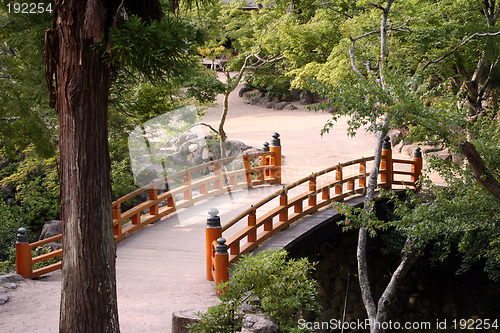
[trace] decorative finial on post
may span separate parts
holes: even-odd
[[[212,273],[212,265],[213,267],[212,258],[212,243],[219,238],[222,237],[222,230],[221,226],[220,217],[218,216],[219,212],[216,208],[213,208],[208,211],[209,216],[207,218],[207,222],[205,231],[206,237],[206,272],[207,280],[213,281],[214,277]]]
[[[414,151],[414,156],[412,157],[417,158],[422,158],[422,152],[420,147],[416,147]]]
[[[227,254],[227,245],[225,244],[226,240],[225,238],[221,237],[217,239],[216,254]]]
[[[273,165],[276,167],[275,170],[271,170],[270,174],[271,178],[275,178],[277,184],[281,184],[281,143],[279,137],[280,137],[279,133],[275,132],[272,136],[273,138],[271,141],[270,152],[274,152],[274,156],[271,160],[271,165]]]
[[[219,212],[216,208],[213,208],[208,211],[209,217],[207,217],[207,227],[215,228],[220,227],[221,227],[220,220],[220,216],[218,216]]]
[[[391,150],[392,148],[391,144],[390,139],[387,135],[384,139],[384,140],[383,144],[382,149],[387,150]]]
[[[271,143],[272,146],[277,147],[281,146],[279,136],[280,138],[280,134],[276,132],[275,133],[274,132],[272,136],[273,138],[273,139]]]
[[[28,243],[28,241],[27,230],[23,227],[18,229],[17,239],[17,243]]]
[[[269,150],[269,142],[264,142],[262,150],[265,152],[268,152]]]

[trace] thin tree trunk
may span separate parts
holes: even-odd
[[[58,45],[56,72],[57,84],[57,102],[59,118],[59,136],[61,167],[60,175],[63,229],[63,248],[62,287],[59,332],[93,332],[119,332],[116,290],[115,257],[115,246],[112,227],[110,165],[108,142],[107,116],[110,70],[104,63],[102,57],[91,48],[96,44],[101,42],[106,33],[106,6],[104,1],[58,1],[55,8],[54,31]]]

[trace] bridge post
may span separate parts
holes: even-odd
[[[15,248],[16,246],[16,269],[17,273],[25,278],[31,278],[32,274],[32,268],[31,261],[32,257],[27,235],[26,232],[27,232],[25,228],[19,228],[18,231],[16,243]]]
[[[221,237],[222,237],[222,232],[219,214],[219,210],[213,208],[208,211],[209,215],[207,219],[206,232],[206,266],[207,280],[214,281],[213,272],[213,268],[212,257],[213,256],[212,249],[212,243]]]
[[[149,200],[152,201],[156,201],[158,197],[158,192],[157,187],[155,184],[152,189],[149,190]],[[159,212],[159,207],[157,201],[154,205],[149,208],[150,215],[157,216]]]
[[[245,180],[249,189],[250,188],[252,187],[251,173],[250,168],[250,159],[248,154],[245,154],[243,157],[243,161],[245,172]]]
[[[360,161],[359,171],[360,175],[361,175],[359,179],[359,187],[365,189],[366,189],[366,161],[362,161],[361,163]]]
[[[383,183],[382,187],[388,189],[392,189],[393,177],[392,149],[389,137],[385,137],[382,147],[382,156],[380,168],[380,177],[381,183]]]
[[[253,227],[253,230],[249,231],[247,238],[248,243],[252,243],[256,241],[257,235],[257,231],[255,227],[256,225],[256,211],[253,205],[251,205],[252,209],[250,213],[248,215],[248,227]]]
[[[308,206],[312,207],[316,206],[317,200],[317,194],[315,193],[317,189],[316,176],[315,176],[309,180],[309,192],[313,192],[312,193],[309,197],[308,202]]]
[[[112,207],[112,211],[113,219],[120,219],[121,217],[121,203],[118,203]],[[121,223],[113,224],[114,236],[117,236],[121,234],[122,232],[122,225]]]
[[[275,163],[271,163],[277,168],[270,174],[275,177],[276,181],[277,184],[281,184],[281,145],[279,137],[280,137],[279,133],[275,133],[272,135],[273,139],[271,142],[270,151],[274,152],[274,156],[272,160]]]
[[[421,149],[420,147],[416,147],[414,153],[413,158],[414,164],[412,164],[411,171],[412,172],[411,181],[415,183],[419,180],[423,166],[423,161]],[[418,192],[421,188],[422,187],[415,184],[415,188]]]
[[[336,170],[335,176],[335,180],[341,182],[340,184],[335,186],[335,195],[342,195],[343,191],[343,173],[342,168],[340,165]]]
[[[227,249],[227,245],[225,243],[226,239],[221,237],[217,239],[217,243],[215,251],[214,259],[215,275],[215,287],[221,283],[227,282],[229,279],[229,271],[228,273],[229,265],[229,257]],[[222,291],[218,291],[219,295]]]
[[[261,166],[264,167],[268,166],[270,164],[269,161],[269,156],[264,155],[262,156],[261,157]],[[269,177],[269,170],[266,169],[262,171],[263,172],[259,175],[259,179],[261,180],[264,180]],[[264,151],[262,152],[268,152],[270,151],[268,142],[264,142],[262,150]]]
[[[279,221],[285,223],[288,221],[288,207],[287,209],[288,203],[288,196],[285,187],[283,187],[283,192],[281,193],[279,201],[280,201],[280,207],[285,210],[279,213]]]

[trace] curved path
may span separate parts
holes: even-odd
[[[205,279],[204,229],[208,208],[217,207],[221,212],[221,221],[227,221],[231,216],[269,192],[256,189],[236,202],[229,201],[227,197],[222,197],[196,208],[190,208],[190,220],[172,218],[161,221],[118,244],[117,257],[117,281],[120,324],[122,333],[155,332],[171,332],[171,312],[193,308],[202,310],[217,302],[212,283]],[[270,141],[272,132],[280,133],[284,158],[283,173],[283,182],[287,183],[331,165],[365,156],[373,155],[374,136],[364,132],[353,138],[347,136],[347,122],[344,118],[324,137],[319,136],[321,129],[329,118],[329,114],[312,112],[297,104],[298,110],[277,111],[247,104],[234,91],[230,98],[230,109],[225,129],[230,139],[242,141],[249,145],[261,147],[264,141]],[[58,332],[58,324],[61,272],[55,272],[38,280],[26,280],[20,283],[17,289],[9,292],[10,301],[0,307],[0,332]],[[208,109],[203,121],[217,127],[221,112],[221,106]]]

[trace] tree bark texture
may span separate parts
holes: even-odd
[[[468,142],[464,142],[459,145],[462,152],[467,159],[472,168],[476,180],[498,200],[500,201],[500,184],[498,180],[489,173],[481,157],[472,143]]]
[[[57,87],[57,106],[59,118],[60,174],[63,233],[62,291],[60,313],[60,332],[119,332],[116,290],[115,251],[112,223],[110,165],[108,145],[107,113],[110,75],[110,70],[101,57],[93,48],[97,44],[102,42],[108,32],[111,1],[95,0],[82,1],[72,0],[66,1],[56,1],[54,23],[54,33],[57,43],[56,73]]]

